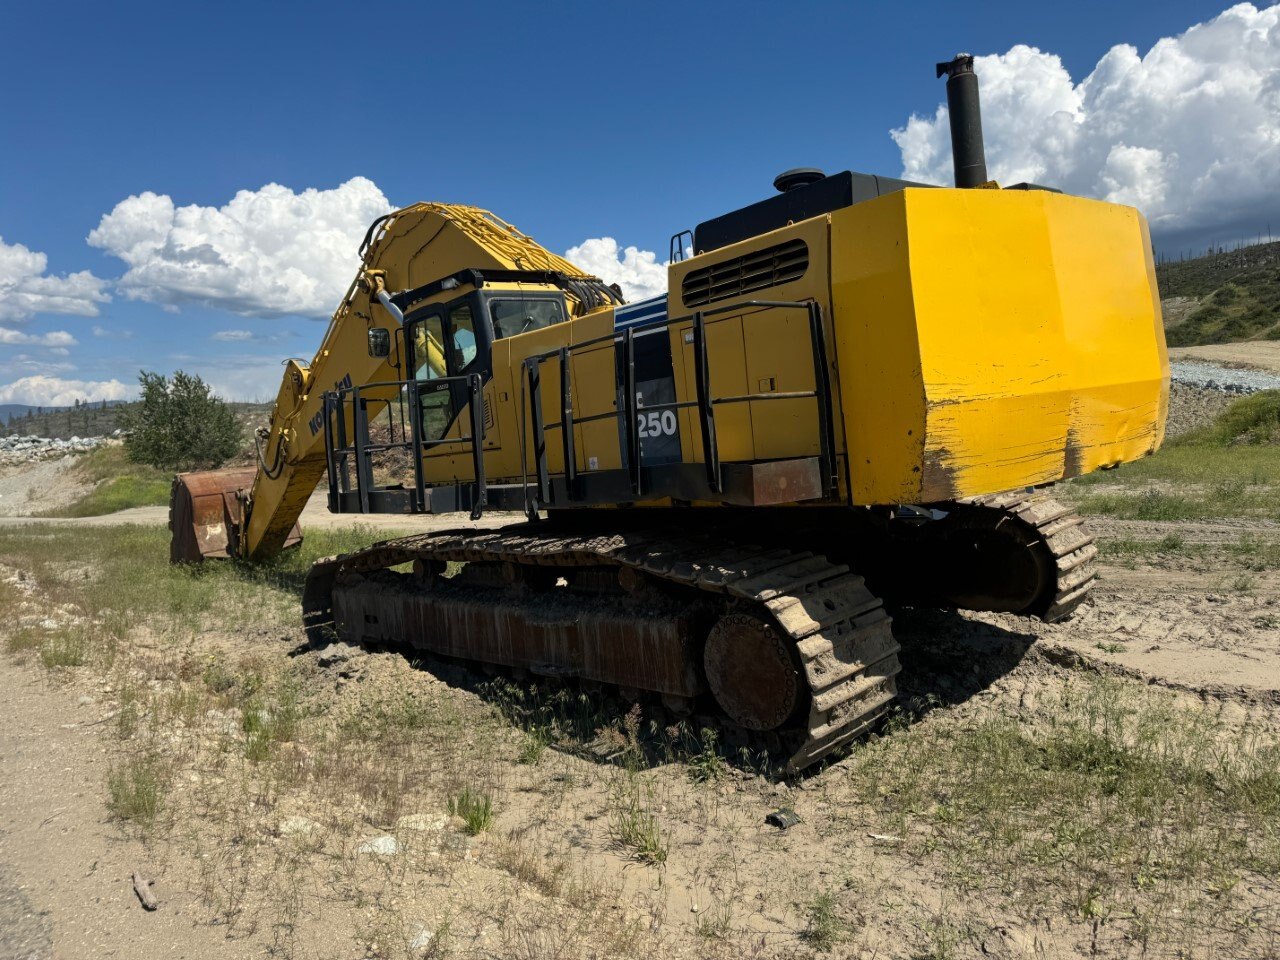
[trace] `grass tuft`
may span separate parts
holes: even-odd
[[[270,758],[276,744],[294,741],[303,713],[299,700],[298,686],[291,680],[286,679],[278,684],[271,694],[255,693],[245,705],[241,718],[241,726],[246,738],[245,757],[253,762],[262,762]]]
[[[838,905],[834,894],[827,890],[817,895],[807,909],[807,925],[800,935],[802,940],[817,950],[829,950],[843,939],[845,928],[838,911]]]
[[[40,645],[41,660],[46,669],[67,668],[83,666],[89,662],[90,654],[90,646],[86,637],[82,634],[57,635],[49,638]]]
[[[490,829],[493,824],[495,815],[491,795],[488,793],[468,786],[448,798],[448,810],[450,815],[459,817],[464,821],[466,833],[475,836]]]
[[[641,862],[657,865],[665,864],[669,851],[669,845],[663,834],[653,807],[652,789],[642,785],[635,773],[629,772],[616,778],[611,788],[610,806],[610,825],[613,838],[618,845],[628,850],[633,858]]]
[[[11,654],[18,654],[40,649],[47,636],[44,632],[25,628],[21,628],[5,635],[5,650]]]
[[[112,767],[108,773],[109,809],[118,818],[134,822],[146,829],[153,825],[164,804],[165,785],[159,762],[153,756],[143,755],[130,758],[120,765]]]

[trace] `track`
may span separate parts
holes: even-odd
[[[958,572],[965,572],[974,588],[949,594],[951,603],[962,608],[1022,613],[1037,616],[1050,623],[1068,618],[1087,597],[1096,580],[1096,545],[1079,517],[1047,492],[999,494],[960,501],[939,528],[945,537],[943,554]],[[994,586],[1007,588],[996,594],[991,590]]]
[[[784,769],[797,770],[815,763],[871,728],[895,697],[899,653],[883,603],[849,565],[783,545],[786,541],[823,542],[816,529],[760,525],[765,545],[735,544],[718,531],[733,525],[676,525],[668,519],[641,530],[571,533],[545,522],[504,527],[500,531],[449,530],[388,541],[358,552],[318,561],[309,575],[304,595],[304,621],[314,643],[334,637],[406,648],[548,676],[611,685],[628,698],[653,693],[676,713],[691,713],[699,701],[712,700],[731,729],[757,734]],[[992,495],[945,505],[944,520],[898,523],[873,552],[884,550],[884,589],[898,601],[1033,615],[1050,622],[1065,619],[1085,600],[1096,579],[1094,541],[1075,514],[1043,492]],[[870,575],[875,562],[851,557]],[[443,576],[449,563],[465,565],[453,576]]]
[[[450,531],[389,541],[359,552],[322,560],[313,567],[304,593],[304,618],[314,642],[336,634],[348,640],[400,645],[552,675],[613,684],[627,693],[645,689],[660,694],[668,705],[687,705],[709,692],[731,723],[765,735],[780,766],[792,771],[811,765],[868,730],[894,700],[899,649],[882,603],[848,567],[806,551],[726,543],[722,537],[689,535],[671,527],[603,535],[563,536],[543,523],[508,527],[498,532]],[[468,564],[456,577],[439,576],[448,561]],[[390,570],[411,563],[415,573]]]

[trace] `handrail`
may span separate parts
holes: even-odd
[[[475,373],[418,380],[376,381],[327,391],[323,394],[325,439],[330,485],[330,510],[337,510],[340,494],[349,492],[350,482],[347,472],[347,458],[354,455],[356,466],[356,486],[362,512],[369,513],[369,494],[373,487],[372,453],[403,447],[424,452],[431,448],[469,443],[472,453],[475,490],[471,514],[473,520],[479,519],[488,503],[483,454],[485,433],[482,377]],[[470,433],[459,436],[427,439],[423,436],[421,397],[423,384],[430,384],[433,393],[455,384],[466,384],[469,393],[467,405],[472,424]],[[372,444],[368,441],[367,399],[362,397],[362,391],[390,388],[408,393],[411,412],[410,429],[411,439],[398,443]],[[421,455],[415,452],[413,505],[418,511],[426,508],[426,490]],[[345,407],[349,401],[352,406],[354,433],[351,444],[347,445]],[[391,399],[372,398],[389,403]],[[334,413],[338,425],[334,429]]]
[[[560,429],[567,494],[571,502],[577,474],[572,433],[575,424],[613,417],[625,417],[626,450],[633,495],[642,495],[641,449],[637,421],[639,409],[635,386],[635,338],[691,321],[696,399],[646,405],[645,410],[698,408],[708,485],[712,494],[724,493],[713,407],[720,404],[774,400],[815,399],[818,409],[819,465],[823,491],[830,494],[839,490],[834,448],[833,413],[824,329],[820,304],[812,301],[751,300],[672,318],[661,318],[526,357],[523,362],[527,370],[538,499],[543,505],[552,503],[552,488],[546,460],[545,431]],[[727,397],[711,397],[710,359],[706,346],[706,326],[751,309],[803,309],[809,314],[815,381],[815,390],[749,394]],[[574,351],[612,341],[616,355],[621,346],[623,357],[623,405],[617,412],[574,419],[569,358]],[[541,364],[555,356],[560,366],[561,421],[549,423],[543,421],[541,398]]]

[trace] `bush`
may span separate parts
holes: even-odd
[[[128,414],[125,424],[127,430],[126,449],[131,460],[164,469],[180,471],[219,466],[240,448],[242,431],[232,412],[222,400],[214,396],[200,377],[189,375],[179,370],[173,374],[172,380],[154,372],[140,371],[141,400],[136,409]]]

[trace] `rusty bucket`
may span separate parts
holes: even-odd
[[[237,493],[250,490],[255,478],[256,468],[246,467],[178,474],[174,479],[171,494],[169,526],[171,533],[170,559],[172,563],[198,563],[207,558],[227,558],[235,556],[243,514],[243,504]],[[301,533],[296,523],[284,546],[293,546],[301,542]]]

